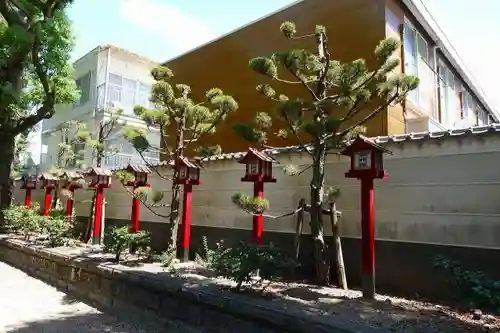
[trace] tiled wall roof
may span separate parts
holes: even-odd
[[[482,135],[490,133],[500,133],[500,123],[483,126],[478,126],[461,129],[455,129],[446,131],[430,132],[421,132],[378,137],[372,138],[376,143],[382,145],[392,143],[400,143],[410,141],[429,140],[440,139],[448,137],[464,137],[470,135]],[[242,158],[246,153],[246,152],[227,153],[204,158],[200,161],[207,162],[221,160],[228,160]],[[273,155],[284,153],[293,153],[302,151],[302,147],[298,146],[288,146],[272,149],[266,149],[266,153]]]

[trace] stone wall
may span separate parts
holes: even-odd
[[[147,315],[184,321],[201,327],[208,332],[229,333],[319,333],[324,332],[353,333],[354,331],[344,324],[335,324],[323,322],[321,316],[285,308],[279,309],[270,302],[251,301],[241,295],[208,288],[196,283],[189,283],[166,272],[154,273],[136,269],[127,269],[123,266],[107,264],[81,255],[60,253],[56,250],[45,249],[27,245],[22,242],[0,238],[0,260],[13,265],[64,290],[96,303],[101,306],[118,311],[133,309]]]

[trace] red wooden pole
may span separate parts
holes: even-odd
[[[374,193],[373,178],[361,178],[361,199],[362,231],[362,285],[363,297],[367,299],[374,299],[375,295],[375,248],[374,215]]]
[[[46,185],[45,190],[44,203],[43,216],[48,216],[49,214],[50,209],[51,205],[52,197],[51,198],[52,187]]]
[[[25,197],[25,205],[26,207],[30,207],[31,203],[31,198],[32,190],[31,188],[27,188],[26,190]]]
[[[192,189],[192,184],[185,184],[183,194],[183,203],[182,226],[182,239],[181,237],[182,242],[181,247],[182,245],[181,261],[186,263],[189,259],[190,238],[191,218],[191,211]]]
[[[263,216],[261,215],[254,215],[253,218],[252,241],[256,244],[261,245],[262,243],[263,227]],[[263,198],[264,187],[264,183],[261,181],[256,181],[258,182],[254,182],[254,197]]]
[[[139,227],[140,207],[140,203],[138,198],[134,197],[132,199],[132,203],[131,222],[131,233],[135,233],[139,231]]]
[[[96,199],[94,217],[93,229],[93,233],[92,244],[96,245],[100,244],[101,238],[101,220],[102,216],[103,198],[103,193],[104,189],[101,185],[97,185],[96,191]]]
[[[73,214],[73,206],[74,200],[72,199],[74,196],[74,189],[70,189],[71,193],[71,197],[68,198],[66,204],[66,214],[68,223],[71,223]]]

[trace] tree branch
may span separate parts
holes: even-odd
[[[152,208],[156,206],[153,206],[146,203],[148,202],[146,202],[140,198],[138,198],[141,203],[152,213],[160,217],[165,218],[170,218],[170,214],[168,215],[161,214],[157,212]],[[136,197],[135,195],[125,184],[121,183],[122,187],[127,191],[127,193],[134,197]],[[168,204],[164,204],[166,205],[158,206],[158,208],[163,207],[170,207],[170,205]]]
[[[258,214],[251,212],[247,210],[242,210],[246,213],[252,216],[261,216],[272,219],[278,219],[294,215],[303,210],[304,210],[304,207],[300,207],[295,210],[295,211],[276,216],[274,215],[262,214]]]
[[[400,95],[396,94],[390,98],[387,102],[382,105],[381,105],[365,117],[353,125],[350,126],[345,130],[335,135],[337,135],[341,137],[345,135],[356,127],[361,125],[372,118],[382,110],[396,100],[399,96]]]

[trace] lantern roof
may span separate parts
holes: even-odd
[[[204,168],[199,163],[193,160],[191,160],[186,157],[179,157],[178,160],[181,163],[186,166],[190,168],[194,168],[199,169]]]
[[[67,178],[68,179],[72,180],[81,179],[83,178],[83,176],[79,170],[65,170],[63,174],[63,176]]]
[[[367,149],[381,151],[379,152],[391,154],[393,153],[391,151],[378,144],[372,139],[366,137],[362,135],[358,135],[355,139],[350,142],[349,145],[340,153],[343,155],[349,156],[356,152]]]
[[[147,165],[135,164],[129,163],[125,169],[125,171],[130,172],[144,173],[148,174],[152,173],[152,171]]]
[[[112,177],[112,171],[104,168],[98,167],[90,167],[85,173],[89,175],[106,176]]]
[[[248,150],[246,154],[237,162],[242,164],[246,164],[249,160],[254,159],[260,160],[262,161],[274,163],[278,163],[278,161],[273,157],[267,154],[266,152],[260,151],[254,148],[248,148]]]
[[[23,173],[19,179],[25,181],[23,180],[31,179],[35,178],[36,180],[37,176],[38,175],[29,173],[24,173],[24,175]]]
[[[40,180],[59,180],[59,178],[53,174],[48,172],[42,172],[39,177]]]

